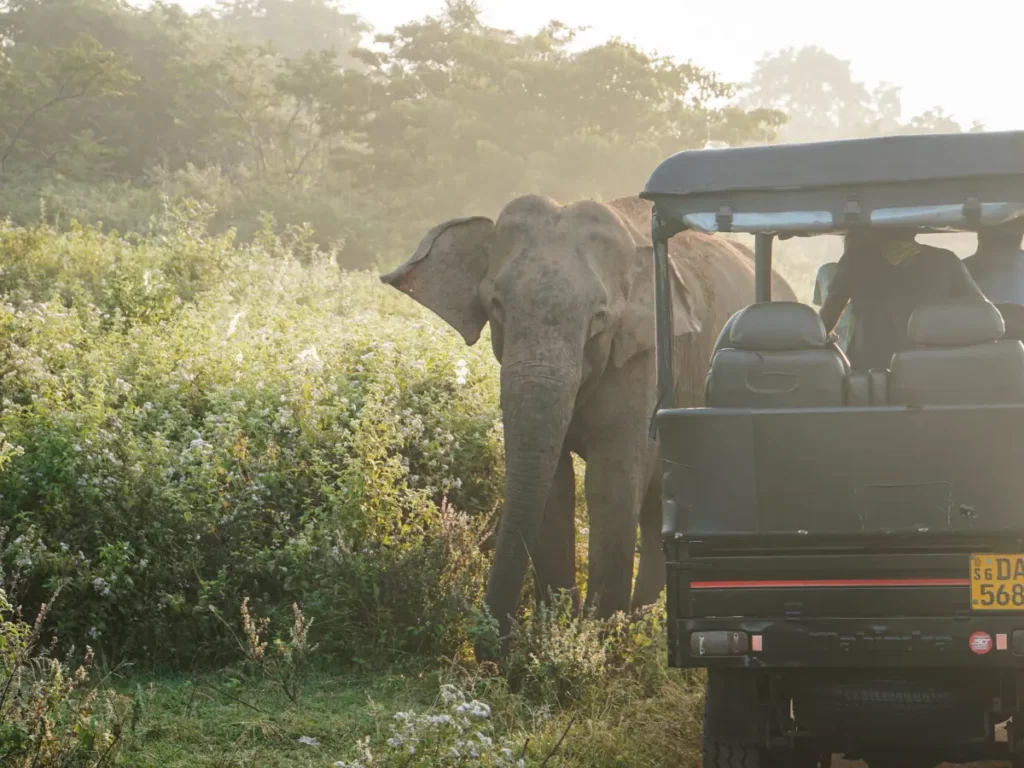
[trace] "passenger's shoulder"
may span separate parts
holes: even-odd
[[[948,267],[960,268],[964,262],[956,253],[948,249],[928,244],[920,244],[920,254],[927,257],[931,262],[938,261]]]

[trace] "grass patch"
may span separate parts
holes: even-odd
[[[585,701],[566,708],[552,707],[512,692],[501,677],[481,677],[478,670],[447,667],[352,676],[320,670],[312,674],[302,696],[293,703],[279,687],[267,682],[245,682],[228,675],[134,679],[123,682],[126,689],[152,685],[154,693],[137,735],[124,754],[123,763],[144,768],[266,766],[328,766],[357,757],[359,740],[367,736],[378,765],[401,765],[387,745],[396,712],[440,712],[439,690],[445,682],[454,682],[490,706],[493,732],[525,750],[524,765],[541,765],[550,754],[549,766],[698,766],[702,677],[657,667],[656,691],[639,678],[612,680],[594,689]],[[409,765],[481,765],[444,755],[422,757]],[[303,736],[316,741],[315,746],[302,743]]]

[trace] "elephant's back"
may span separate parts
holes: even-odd
[[[704,379],[710,367],[714,346],[723,327],[731,316],[755,301],[755,271],[753,253],[743,244],[724,237],[695,232],[683,232],[671,239],[669,244],[670,256],[685,281],[693,284],[702,292],[705,304],[705,318],[698,338],[680,341],[686,348],[677,357],[677,387],[684,402],[703,403]],[[773,270],[773,300],[796,301],[796,296],[788,282]]]

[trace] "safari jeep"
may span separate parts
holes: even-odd
[[[1024,729],[1015,726],[1024,705],[1024,345],[1008,331],[999,307],[983,302],[920,306],[909,323],[911,348],[894,355],[889,369],[854,372],[810,305],[770,301],[774,239],[844,233],[855,227],[914,227],[921,233],[968,232],[995,225],[1024,229],[1024,132],[892,137],[822,143],[682,152],[664,161],[652,174],[641,196],[653,202],[659,405],[655,421],[663,465],[663,535],[667,561],[667,611],[670,664],[707,670],[703,761],[708,768],[756,768],[770,763],[812,766],[833,754],[909,768],[992,758],[1021,763]],[[723,328],[707,377],[705,408],[675,408],[672,401],[671,284],[667,277],[667,240],[684,230],[755,235],[756,297]]]

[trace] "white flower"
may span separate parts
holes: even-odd
[[[94,590],[102,596],[109,596],[111,592],[109,584],[103,577],[96,577],[93,581]]]
[[[489,705],[483,702],[474,700],[459,705],[455,710],[457,714],[470,716],[479,719],[488,719],[491,713]]]
[[[315,347],[309,347],[299,353],[296,359],[296,363],[312,371],[318,371],[322,370],[323,366],[322,362]]]
[[[99,637],[100,633],[98,629],[93,625],[88,632],[89,636],[94,639]]]
[[[238,321],[244,316],[245,312],[243,311],[238,313],[234,316],[230,322],[225,338],[225,340],[229,339],[235,332],[237,327]]]

